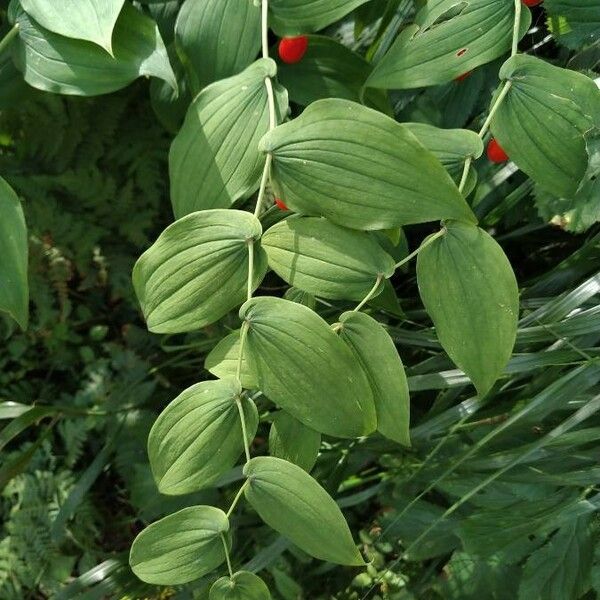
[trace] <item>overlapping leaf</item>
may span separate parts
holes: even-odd
[[[45,91],[63,94],[91,96],[108,93],[123,88],[140,76],[159,77],[177,90],[177,82],[169,61],[166,49],[154,21],[126,2],[115,25],[112,41],[113,56],[94,43],[61,36],[44,28],[22,10],[17,11],[16,23],[19,27],[19,39],[14,51],[15,62],[24,75],[26,81],[32,86]]]
[[[258,424],[258,413],[253,402],[241,396],[241,387],[234,378],[214,381],[205,381],[188,388],[167,406],[153,426],[148,439],[148,451],[151,467],[160,492],[165,494],[174,495],[190,493],[209,486],[228,470],[233,467],[244,449],[243,437],[237,403],[239,401],[244,413],[249,444],[255,436]]]
[[[259,4],[246,0],[186,0],[180,9],[175,28],[177,49],[185,65],[194,91],[198,91],[214,82],[237,74],[252,63],[256,57],[261,43],[261,13]]]
[[[240,331],[236,330],[226,336],[210,351],[205,360],[205,369],[217,377],[222,378],[236,376],[240,345]],[[256,389],[258,386],[258,377],[246,354],[242,358],[240,377],[241,384],[246,389]]]
[[[112,34],[125,0],[53,0],[49,2],[45,0],[20,0],[21,5],[25,11],[43,27],[50,31],[63,36],[93,42],[112,54]]]
[[[246,498],[264,521],[271,527],[282,534],[307,553],[319,559],[340,564],[361,566],[364,562],[353,540],[347,524],[340,510],[334,501],[320,485],[301,468],[286,461],[272,457],[259,457],[253,459],[244,466],[244,473],[248,478],[249,485],[245,489]]]
[[[373,67],[363,57],[331,37],[316,35],[308,35],[308,49],[300,62],[293,64],[286,64],[282,62],[278,64],[278,79],[288,91],[292,101],[305,106],[317,100],[327,98],[342,98],[360,102],[362,88]],[[377,90],[367,90],[365,102],[375,108],[387,113],[391,110],[387,95]]]
[[[331,299],[361,300],[370,290],[379,276],[391,277],[395,269],[395,262],[382,248],[372,234],[347,229],[331,223],[325,219],[316,217],[291,217],[270,228],[263,236],[262,243],[272,269],[289,284],[315,295]]]
[[[594,82],[584,75],[554,66],[534,57],[520,55],[509,59],[503,66],[500,72],[501,79],[512,82],[511,88],[492,121],[492,132],[512,160],[539,185],[556,195],[569,198],[575,195],[587,170],[588,162],[586,135],[600,126],[600,93]]]
[[[265,159],[258,150],[258,142],[269,129],[269,116],[267,91],[264,80],[276,74],[276,65],[271,59],[260,59],[240,74],[209,86],[198,95],[190,107],[183,125],[171,148],[169,162],[171,185],[171,198],[175,215],[179,218],[194,211],[215,208],[229,208],[235,201],[249,196],[257,189]],[[284,115],[287,108],[287,94],[284,89],[276,85],[275,92],[278,116]]]
[[[339,336],[351,348],[368,377],[372,389],[377,417],[377,430],[388,438],[406,446],[410,446],[409,428],[410,424],[410,403],[408,386],[403,364],[392,340],[381,324],[365,313],[357,312],[346,312],[339,318],[342,325]]]
[[[436,85],[448,82],[465,73],[502,55],[511,48],[512,36],[515,17],[515,4],[509,0],[437,0],[426,3],[416,16],[414,25],[405,28],[384,57],[377,65],[366,83],[368,87],[399,89]],[[522,36],[526,32],[532,18],[527,8],[523,7],[521,26]]]
[[[320,432],[339,437],[355,437],[371,433],[376,428],[376,416],[369,384],[352,353],[331,329],[325,321],[309,308],[293,302],[273,297],[258,297],[245,303],[240,310],[240,317],[248,323],[246,347],[257,373],[260,388],[269,399],[280,406],[307,426]]]
[[[248,212],[218,209],[193,213],[173,223],[161,234],[156,242],[138,260],[133,271],[133,284],[149,329],[158,333],[174,333],[194,330],[214,322],[242,303],[246,296],[248,273],[248,240],[257,240],[262,232],[259,221]],[[264,251],[255,242],[254,285],[255,289],[267,272],[267,260]]]
[[[516,336],[519,305],[517,282],[509,262],[501,248],[486,232],[471,224],[455,222],[448,222],[446,234],[422,249],[418,256],[417,269],[419,290],[426,309],[433,321],[441,344],[452,359],[472,380],[481,396],[485,395],[502,372],[512,352]]]
[[[310,472],[317,459],[321,442],[321,435],[316,431],[306,426],[285,411],[279,411],[275,416],[269,434],[269,452],[271,456],[286,460]]]
[[[480,137],[473,131],[462,129],[443,129],[422,123],[405,123],[405,125],[425,147],[433,153],[448,171],[456,184],[460,183],[465,160],[469,157],[476,159],[480,157],[483,152],[483,143]],[[477,171],[471,167],[464,193],[468,195],[473,189],[477,180]]]
[[[222,577],[215,582],[210,589],[209,600],[271,600],[271,596],[268,588],[262,579],[253,573],[246,571],[241,571],[234,574],[230,577]]]
[[[174,585],[186,583],[197,579],[210,572],[225,561],[225,552],[222,537],[229,532],[229,522],[224,512],[211,506],[192,506],[179,511],[152,524],[140,533],[134,541],[130,553],[130,564],[133,571],[141,580],[149,583],[165,585]]]
[[[27,229],[23,212],[19,199],[14,191],[4,179],[0,177],[0,311],[6,312],[15,319],[22,329],[27,328],[29,312],[28,259]]]
[[[449,218],[474,221],[474,216],[448,174],[436,158],[422,146],[409,130],[385,115],[347,100],[329,99],[315,102],[298,118],[275,129],[261,140],[261,149],[273,154],[273,184],[288,206],[300,213],[324,216],[336,223],[355,229],[371,230]]]
[[[309,0],[269,0],[269,23],[278,35],[287,36],[318,31],[340,19],[359,6],[370,0]]]

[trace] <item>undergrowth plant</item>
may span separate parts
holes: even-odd
[[[449,568],[460,569],[453,518],[511,471],[517,488],[528,475],[518,470],[600,409],[595,387],[600,377],[595,355],[576,347],[547,349],[561,354],[511,358],[515,345],[561,339],[552,328],[597,294],[597,289],[528,307],[521,322],[518,283],[508,258],[493,236],[495,212],[480,202],[477,163],[486,148],[491,163],[512,163],[525,175],[505,201],[517,202],[534,188],[540,212],[549,211],[566,228],[585,229],[597,221],[600,91],[591,76],[519,51],[519,43],[531,27],[530,1],[498,0],[407,2],[399,0],[190,0],[164,3],[106,0],[74,5],[66,0],[12,0],[7,12],[11,25],[0,45],[7,90],[18,98],[24,84],[54,94],[95,96],[119,90],[141,76],[152,77],[151,102],[162,125],[176,133],[169,152],[170,195],[174,219],[133,266],[133,287],[149,331],[173,337],[226,325],[230,332],[206,345],[205,375],[170,401],[150,428],[147,444],[150,469],[160,494],[180,497],[226,486],[228,501],[188,505],[148,525],[133,541],[128,564],[144,583],[173,588],[203,579],[210,600],[271,598],[259,566],[241,568],[239,517],[244,502],[287,543],[311,557],[365,571],[365,598],[386,581],[372,570],[375,556],[362,554],[334,496],[344,480],[335,470],[320,482],[311,474],[323,447],[341,447],[340,466],[367,451],[370,456],[426,454],[390,498],[391,514],[378,533],[382,543],[398,526],[406,542],[393,564],[455,552]],[[591,487],[582,494],[558,488],[549,475],[507,531],[556,517],[557,534],[518,550],[537,565],[556,552],[557,538],[573,539],[600,504]],[[29,312],[27,231],[20,200],[6,180],[0,180],[1,308],[26,330]],[[481,84],[482,70],[489,69],[496,89],[475,130],[430,123],[407,110],[415,96],[448,85]],[[516,452],[501,446],[492,457],[479,459],[480,476],[470,485],[455,478],[481,449],[497,442],[508,427],[549,416],[548,398],[576,393],[591,395],[542,437]],[[464,551],[483,558],[507,551],[495,530],[508,504],[496,499],[461,530]],[[553,28],[597,46],[598,7],[545,0]],[[408,332],[393,321],[406,321],[392,281],[402,282],[415,259],[418,294],[436,333]],[[501,380],[532,363],[577,367],[542,389],[531,382],[524,408],[519,405],[519,379]],[[332,37],[316,34],[353,13],[358,40],[361,23],[372,37],[366,59]],[[465,445],[460,438],[473,414],[509,397],[514,404],[508,413],[487,417],[495,428]],[[430,419],[410,428],[410,391],[447,389],[436,402]],[[443,355],[433,357],[435,377],[421,362],[405,368],[396,347],[441,348],[459,370],[453,371]],[[61,172],[54,185],[67,190],[85,173],[94,187],[95,168],[83,159],[76,179]],[[100,458],[106,460],[126,423],[118,415],[112,422]],[[453,500],[439,511],[426,502],[429,494],[442,488]],[[409,253],[404,228],[423,225],[420,245]],[[8,179],[25,196],[36,184],[14,173]],[[140,210],[138,226],[122,230],[140,245],[145,214]],[[477,395],[456,402],[452,390],[472,385]],[[64,286],[57,290],[63,319],[70,309]],[[257,433],[263,422],[269,423],[268,454]],[[37,408],[26,422],[56,414],[53,409]],[[403,471],[402,461],[389,460],[389,478]],[[109,200],[103,219],[119,218]],[[68,271],[70,262],[51,256],[52,263]],[[265,282],[284,281],[272,296]],[[464,99],[441,100],[456,111]],[[587,591],[577,579],[568,593]],[[74,515],[66,511],[52,531]],[[528,579],[519,593],[525,597],[532,585]],[[361,531],[363,548],[374,544]]]

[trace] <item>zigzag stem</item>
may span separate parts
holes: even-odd
[[[269,180],[272,161],[272,154],[268,153],[266,157],[260,184],[254,215],[257,219],[260,215],[266,194],[267,185]],[[276,127],[276,111],[273,84],[270,77],[265,77],[265,85],[267,93],[269,117],[269,132]],[[247,240],[248,248],[248,268],[247,291],[247,300],[252,299],[254,272],[254,247],[255,239]],[[268,33],[268,0],[262,0],[262,50],[263,58],[269,58]],[[236,373],[237,380],[241,381],[242,366],[245,346],[249,326],[248,322],[244,322],[240,331],[240,342]],[[251,458],[245,418],[242,403],[241,397],[236,400],[239,414],[244,445],[246,464]],[[247,484],[246,480],[236,495],[227,513],[228,518],[231,515],[240,498]],[[231,566],[228,559],[228,565],[231,577]]]
[[[0,39],[0,57],[5,50],[9,48],[13,40],[18,34],[19,26],[18,24],[15,24],[7,33],[1,41]]]
[[[487,118],[478,134],[482,140],[487,132],[495,114],[503,102],[511,87],[512,82],[507,81],[495,101],[491,108]],[[514,21],[511,51],[511,57],[515,56],[518,52],[518,47],[522,7],[522,0],[515,0],[515,17]],[[470,156],[466,158],[459,186],[459,191],[463,194],[468,178],[469,171],[474,158]]]

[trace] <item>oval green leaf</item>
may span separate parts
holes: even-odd
[[[348,229],[334,224],[323,218],[294,216],[278,223],[269,229],[262,238],[262,245],[268,257],[270,267],[289,284],[315,295],[330,299],[362,300],[373,287],[378,277],[391,278],[395,269],[395,262],[383,249],[372,234]]]
[[[258,149],[259,140],[269,129],[268,99],[265,78],[275,76],[276,66],[271,59],[261,59],[236,76],[210,85],[197,96],[188,111],[183,125],[171,148],[169,159],[169,166],[171,181],[171,198],[175,215],[179,218],[194,211],[215,208],[228,208],[236,201],[252,194],[258,187],[265,160]],[[287,107],[287,94],[283,88],[275,84],[276,103],[279,116],[285,114]]]
[[[27,229],[23,212],[20,201],[13,189],[4,179],[0,177],[0,257],[0,310],[9,314],[19,325],[23,329],[27,329],[29,312],[28,261],[28,252]]]
[[[210,352],[205,359],[205,369],[217,377],[222,379],[228,377],[233,377],[237,376],[237,369],[240,345],[240,330],[236,330],[223,338],[217,344]],[[247,359],[247,355],[242,356],[242,365],[240,375],[241,384],[244,389],[254,389],[258,388],[258,377],[252,365]]]
[[[363,85],[373,69],[372,65],[361,56],[333,38],[319,35],[308,35],[308,49],[300,62],[292,64],[278,62],[278,80],[288,91],[291,100],[296,103],[305,106],[319,99],[332,98],[342,98],[360,102]],[[391,113],[390,103],[386,93],[371,89],[366,92],[365,103],[386,113]]]
[[[244,495],[265,523],[289,539],[305,552],[318,559],[344,565],[363,566],[364,562],[353,540],[347,524],[338,506],[325,490],[308,474],[299,467],[279,458],[269,457],[259,457],[251,460],[244,466],[244,473],[249,480]]]
[[[512,0],[439,0],[435,2],[427,2],[417,15],[414,24],[405,28],[376,67],[366,83],[367,87],[390,89],[414,88],[441,84],[451,81],[457,77],[505,54],[511,47],[516,5]],[[531,21],[531,13],[523,6],[521,21],[521,37],[525,34]]]
[[[152,76],[165,80],[173,89],[177,89],[177,82],[157,26],[154,21],[134,8],[130,3],[125,3],[113,31],[113,57],[94,43],[61,36],[46,29],[34,20],[23,10],[18,11],[16,23],[19,27],[19,42],[15,44],[14,57],[17,67],[23,72],[25,80],[32,86],[44,91],[62,94],[91,96],[108,93],[123,88],[140,76]]]
[[[245,300],[248,272],[248,240],[258,240],[262,232],[260,222],[250,213],[234,210],[214,209],[190,214],[167,227],[157,240],[138,260],[133,270],[133,285],[149,329],[157,333],[177,333],[195,330],[215,322]],[[267,270],[266,254],[255,241],[254,246],[254,288],[258,287]]]
[[[241,385],[234,379],[200,382],[187,389],[168,405],[158,418],[150,432],[148,440],[148,452],[152,471],[160,492],[169,495],[179,495],[193,492],[208,487],[227,471],[233,467],[244,450],[243,438],[239,412],[238,402],[245,415],[248,443],[255,437],[258,424],[258,413],[254,403],[241,395]]]
[[[261,42],[261,13],[259,5],[249,0],[186,0],[180,10],[175,27],[175,35],[177,50],[186,67],[193,91],[197,92],[211,83],[237,74],[252,63],[256,58]]]
[[[279,411],[275,416],[269,434],[269,451],[270,455],[290,462],[309,472],[313,467],[317,459],[321,443],[321,434],[308,427],[284,411]]]
[[[511,355],[515,341],[519,309],[518,286],[511,266],[503,251],[493,238],[480,228],[466,223],[450,222],[446,224],[447,233],[422,249],[418,256],[417,271],[419,290],[426,309],[433,321],[440,342],[450,357],[472,380],[480,396],[484,396],[501,374]]]
[[[477,159],[482,155],[484,148],[481,137],[473,131],[462,129],[443,129],[422,123],[403,123],[426,148],[434,154],[450,174],[455,183],[459,184],[461,179],[465,161],[468,158]],[[471,166],[464,193],[467,197],[477,183],[477,170]]]
[[[370,0],[312,0],[308,2],[304,0],[269,0],[269,24],[279,36],[288,36],[317,31],[337,21],[359,6]]]
[[[348,344],[367,375],[372,390],[377,416],[377,430],[386,437],[406,446],[410,446],[409,428],[410,424],[410,402],[408,385],[402,361],[392,340],[382,325],[365,313],[357,312],[346,312],[340,317],[341,329],[339,333],[342,340]]]
[[[376,426],[376,415],[368,382],[352,353],[323,319],[307,307],[290,301],[272,297],[258,297],[247,302],[240,308],[240,316],[248,325],[246,347],[251,361],[255,366],[261,391],[271,400],[306,425],[320,432],[339,437],[357,437],[373,432]]]
[[[41,25],[49,31],[66,37],[93,42],[112,54],[112,34],[125,0],[53,0],[49,2],[45,0],[20,0],[21,5],[26,12]]]
[[[271,596],[268,588],[262,579],[255,574],[245,571],[236,572],[232,577],[223,577],[219,579],[212,585],[209,595],[209,600],[271,600]]]
[[[588,164],[586,136],[592,129],[600,127],[600,94],[594,81],[584,75],[554,66],[534,57],[520,55],[507,60],[500,72],[501,79],[512,82],[508,93],[492,120],[492,132],[503,148],[518,167],[545,189],[556,195],[569,198],[575,195],[584,177]]]
[[[275,129],[261,140],[262,151],[273,153],[272,179],[277,192],[291,209],[303,214],[324,216],[338,224],[355,229],[375,230],[442,219],[476,220],[474,216],[449,175],[438,161],[407,128],[381,113],[347,100],[329,99],[315,102],[298,118]]]
[[[183,509],[152,524],[140,533],[133,542],[129,560],[132,570],[141,580],[151,584],[170,585],[184,584],[199,578],[209,573],[226,560],[223,541],[229,529],[229,522],[224,512],[211,506],[194,506]]]

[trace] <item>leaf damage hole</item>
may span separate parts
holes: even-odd
[[[469,48],[461,48],[456,54],[457,57],[461,57],[465,55],[467,53],[468,49]]]

